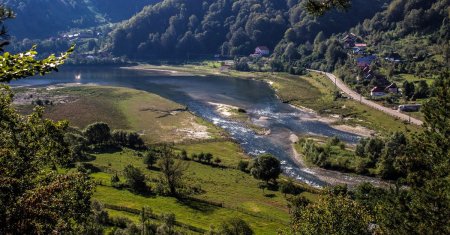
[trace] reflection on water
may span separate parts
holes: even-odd
[[[283,169],[286,174],[313,185],[322,186],[323,182],[305,170],[298,167],[292,159],[291,142],[289,138],[291,134],[309,134],[323,136],[337,136],[343,141],[354,143],[358,141],[359,136],[334,129],[327,124],[317,121],[311,121],[311,114],[301,111],[279,101],[270,87],[263,82],[250,80],[216,77],[182,76],[168,76],[160,73],[145,71],[137,71],[113,68],[69,68],[63,68],[61,72],[42,77],[37,77],[13,82],[12,85],[45,85],[63,83],[80,83],[85,84],[92,83],[104,85],[127,87],[151,92],[187,106],[191,111],[227,131],[231,137],[237,141],[248,154],[253,155],[264,153],[271,153],[281,160]],[[210,102],[219,103],[241,107],[247,110],[248,114],[255,124],[271,130],[270,135],[259,135],[241,123],[220,116]]]

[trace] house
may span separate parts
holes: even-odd
[[[363,55],[365,53],[365,49],[364,48],[354,47],[352,49],[352,53],[355,54]]]
[[[355,48],[364,49],[367,47],[367,44],[363,43],[356,43],[354,46]]]
[[[378,97],[386,95],[385,90],[385,88],[381,87],[377,87],[379,86],[375,87],[371,90],[371,96],[374,97]]]
[[[348,34],[342,38],[343,43],[344,41],[344,46],[345,48],[349,48],[354,47],[355,43],[357,39],[356,35],[352,33],[351,33],[349,34]]]
[[[410,112],[416,112],[420,110],[421,106],[420,104],[407,104],[405,105],[400,105],[398,108],[399,111]]]
[[[260,46],[256,47],[254,54],[257,55],[264,56],[268,56],[270,55],[270,51],[268,47],[264,46]]]
[[[399,89],[397,85],[395,84],[397,83],[391,83],[390,85],[386,87],[386,90],[390,93],[398,94],[399,93]]]

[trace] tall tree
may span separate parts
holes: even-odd
[[[169,193],[173,196],[177,196],[178,192],[177,190],[182,186],[184,172],[188,169],[186,163],[177,158],[177,157],[173,151],[169,146],[166,145],[160,148],[157,165],[160,169],[163,174],[162,181],[165,183],[169,190]]]
[[[88,176],[82,173],[59,174],[55,166],[65,166],[70,159],[68,146],[64,141],[64,133],[67,127],[67,122],[55,122],[42,118],[43,110],[38,107],[32,114],[25,116],[20,115],[14,108],[12,104],[13,95],[9,87],[1,84],[0,89],[0,227],[0,234],[35,234],[68,233],[79,231],[80,225],[87,221],[90,213],[90,199],[93,187]],[[39,74],[43,75],[51,71],[57,71],[57,67],[62,64],[73,49],[59,57],[51,56],[42,60],[35,59],[36,52],[33,48],[28,52],[15,55],[8,53],[3,53],[0,57],[0,82],[6,82]],[[0,5],[0,23],[3,27],[4,20],[11,18],[14,14]],[[1,40],[0,49],[7,44],[6,33],[3,29],[0,34]]]
[[[269,154],[265,154],[260,156],[255,159],[254,160],[251,167],[251,174],[257,179],[259,179],[267,182],[271,180],[276,180],[279,176],[281,174],[281,170],[280,161],[276,158],[273,156]]]

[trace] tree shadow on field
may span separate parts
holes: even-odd
[[[186,198],[182,198],[177,200],[177,203],[190,208],[194,210],[199,211],[203,213],[210,214],[212,213],[219,208],[219,206],[210,204],[209,203],[200,201],[201,200]]]

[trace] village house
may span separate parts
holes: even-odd
[[[396,83],[391,83],[390,85],[386,87],[386,90],[390,93],[398,94],[399,93],[399,89]]]
[[[345,35],[344,38],[342,40],[344,43],[344,47],[347,48],[351,48],[355,46],[355,43],[357,39],[356,35],[352,33]]]
[[[372,97],[379,97],[384,96],[386,95],[385,90],[385,88],[376,86],[377,87],[374,87],[371,91],[371,93],[370,93]]]
[[[255,48],[255,52],[249,56],[255,57],[259,57],[268,56],[270,55],[270,51],[268,47],[264,46],[259,46]]]

